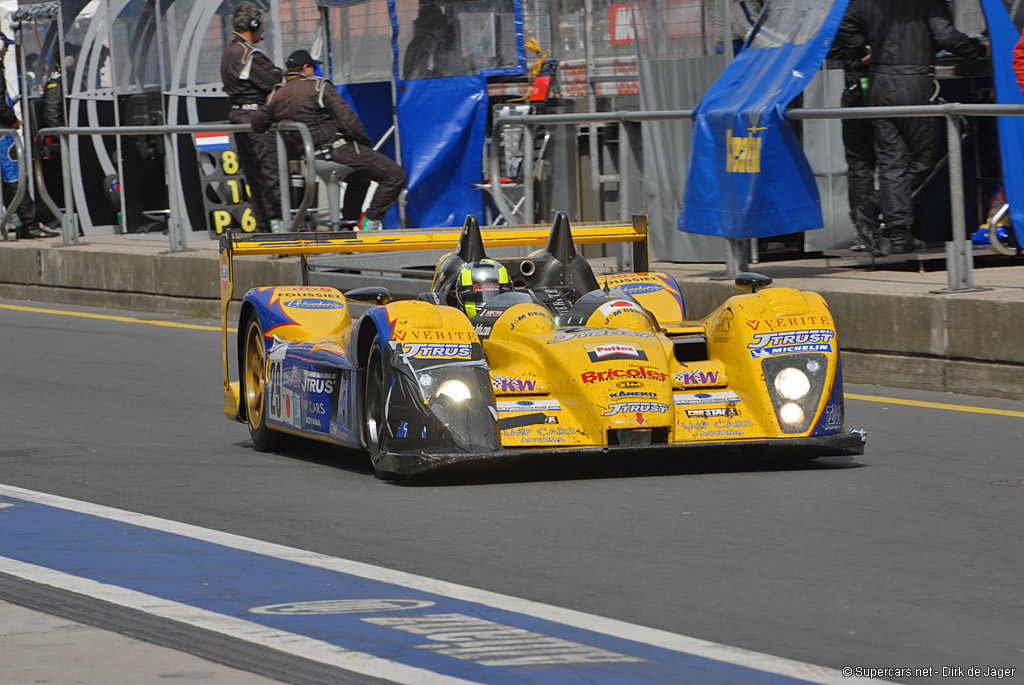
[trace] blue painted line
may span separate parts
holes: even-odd
[[[589,630],[530,615],[222,545],[186,536],[2,495],[0,502],[14,505],[0,508],[0,556],[273,628],[439,674],[488,683],[656,683],[690,681],[709,683],[794,683],[806,681]],[[255,608],[284,603],[382,599],[418,600],[413,610],[388,610],[370,602],[366,611],[342,614],[297,615],[252,612]]]

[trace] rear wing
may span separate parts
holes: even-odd
[[[230,387],[228,361],[228,308],[234,295],[233,258],[240,255],[298,255],[302,257],[303,284],[308,284],[307,256],[313,254],[338,253],[383,252],[405,250],[421,250],[456,249],[465,229],[453,228],[382,230],[370,232],[319,232],[275,234],[238,234],[228,231],[220,237],[220,272],[223,364],[225,395],[225,411],[229,417],[237,417],[237,383],[233,394]],[[635,214],[630,223],[616,222],[583,223],[571,225],[572,241],[577,244],[628,242],[633,244],[632,252],[634,271],[645,272],[649,269],[648,216]],[[479,229],[485,248],[520,246],[545,246],[553,230],[551,225],[524,225],[501,227],[486,226]],[[235,406],[230,406],[233,397]]]

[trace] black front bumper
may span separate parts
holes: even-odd
[[[811,437],[756,440],[738,440],[631,446],[567,447],[558,448],[502,449],[492,452],[447,454],[419,452],[389,452],[383,455],[387,470],[399,477],[409,477],[468,463],[498,462],[549,457],[556,458],[639,455],[672,457],[681,456],[712,456],[717,453],[738,451],[742,454],[782,460],[803,460],[832,456],[855,456],[864,454],[865,440],[860,433],[846,433]]]

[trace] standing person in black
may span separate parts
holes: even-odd
[[[934,77],[935,54],[940,48],[962,57],[975,58],[986,56],[987,46],[955,29],[947,0],[851,0],[837,37],[837,43],[853,52],[854,57],[869,60],[869,106],[923,105],[933,102],[939,93]],[[894,254],[911,252],[916,246],[911,230],[914,223],[913,190],[919,186],[939,160],[942,135],[941,120],[936,118],[873,119],[876,153],[878,158],[880,199],[889,251]]]
[[[246,0],[239,3],[234,10],[232,24],[234,31],[231,42],[223,52],[221,67],[222,82],[230,103],[229,121],[233,124],[247,124],[275,86],[281,82],[284,73],[256,46],[262,39],[265,28],[262,16],[253,4]],[[266,232],[279,227],[281,218],[281,202],[276,140],[275,134],[265,133],[237,134],[239,163],[251,193],[250,199],[258,231]]]
[[[842,119],[841,128],[847,165],[848,197],[850,219],[857,236],[857,242],[850,248],[854,251],[868,251],[877,256],[881,254],[879,247],[880,202],[875,184],[876,158],[872,119]],[[867,105],[868,91],[868,67],[866,62],[855,58],[847,51],[835,45],[828,55],[829,59],[841,62],[844,74],[844,89],[841,96],[840,105],[845,108],[863,107]]]
[[[318,159],[329,160],[352,168],[379,184],[365,213],[361,230],[376,230],[382,228],[382,221],[387,211],[397,200],[406,181],[406,173],[395,161],[375,150],[361,122],[330,81],[315,76],[317,61],[305,50],[296,50],[287,59],[286,83],[275,88],[265,104],[252,116],[253,131],[266,132],[275,121],[293,121],[305,124],[309,129]]]

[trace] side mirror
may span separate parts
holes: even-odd
[[[345,298],[358,302],[369,304],[374,304],[381,306],[388,303],[390,299],[390,294],[387,288],[380,286],[370,286],[352,290],[345,293]]]
[[[753,294],[759,289],[767,286],[773,284],[773,279],[764,275],[751,272],[742,272],[735,277],[735,283],[736,287],[742,290],[748,290]]]

